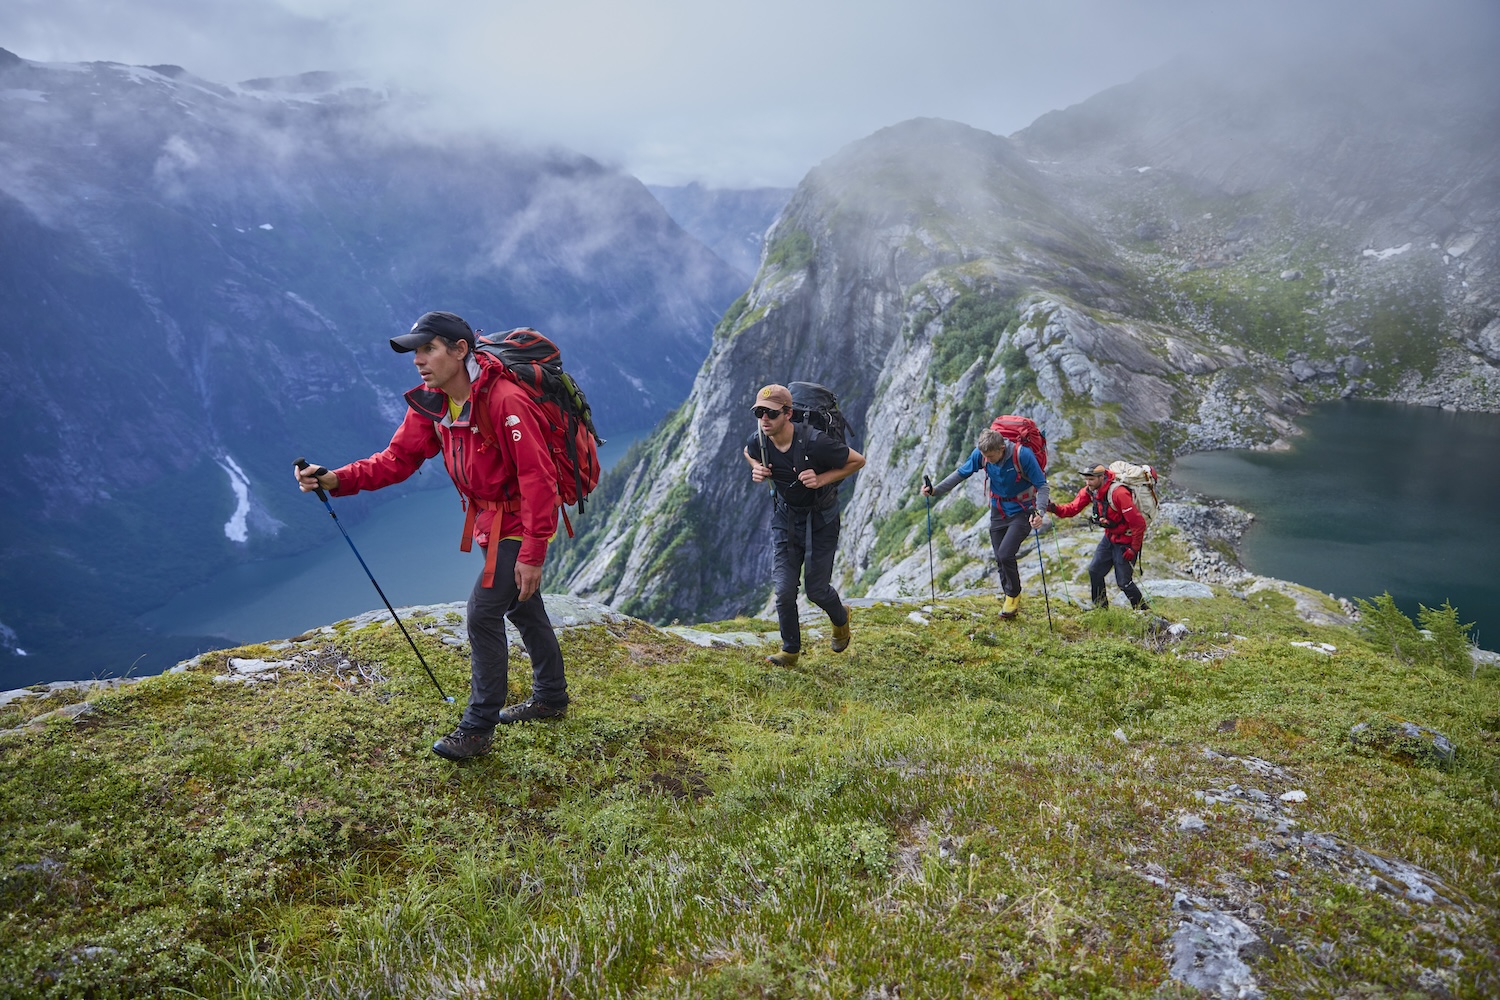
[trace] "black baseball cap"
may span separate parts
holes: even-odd
[[[455,314],[442,311],[432,311],[424,314],[415,322],[408,333],[390,339],[390,345],[394,351],[402,353],[414,351],[418,347],[429,342],[436,336],[440,336],[451,342],[466,341],[472,350],[475,346],[475,335],[467,322]]]

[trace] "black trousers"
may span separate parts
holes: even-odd
[[[1116,582],[1133,607],[1137,607],[1145,600],[1139,588],[1133,581],[1133,568],[1131,563],[1124,558],[1123,552],[1128,546],[1123,543],[1113,542],[1106,536],[1099,542],[1088,570],[1090,578],[1092,602],[1097,606],[1107,603],[1106,576],[1112,566]]]
[[[508,639],[505,626],[506,616],[516,625],[531,663],[533,676],[532,697],[554,708],[568,705],[567,687],[559,641],[545,609],[540,589],[527,601],[519,603],[514,569],[521,543],[517,538],[490,542],[498,546],[493,586],[484,588],[482,569],[467,603],[467,623],[471,652],[471,695],[460,724],[462,729],[486,732],[494,730],[508,694]]]
[[[1022,589],[1018,565],[1018,552],[1030,532],[1029,511],[1024,511],[1013,516],[1007,516],[992,506],[989,530],[993,553],[997,563],[1001,589],[1005,595],[1015,597],[1020,595]]]
[[[803,578],[808,599],[826,612],[835,626],[847,625],[848,618],[840,596],[830,583],[841,523],[838,505],[821,511],[810,508],[793,508],[777,500],[771,524],[774,549],[775,601],[783,651],[800,653],[801,633],[797,604],[799,577]]]

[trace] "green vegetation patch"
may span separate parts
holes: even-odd
[[[768,247],[766,253],[766,268],[796,271],[806,268],[813,261],[815,250],[813,239],[806,231],[799,229],[789,229],[784,231],[779,230]]]
[[[1170,639],[1150,617],[1117,610],[1086,612],[1053,596],[1051,625],[1036,594],[1025,595],[1019,620],[999,621],[994,599],[946,600],[914,619],[912,604],[855,609],[852,647],[838,656],[811,635],[796,669],[773,668],[756,649],[703,649],[636,622],[592,626],[563,634],[572,701],[565,719],[501,728],[489,756],[454,765],[427,748],[456,722],[395,629],[369,626],[307,650],[309,667],[254,686],[214,683],[216,667],[156,677],[98,698],[89,714],[0,739],[0,995],[20,997],[420,997],[1187,996],[1170,978],[1177,891],[1206,898],[1248,923],[1261,945],[1243,954],[1266,996],[1409,996],[1486,997],[1500,992],[1500,809],[1500,675],[1404,661],[1350,630],[1309,626],[1274,601],[1157,599],[1156,610],[1190,629]],[[1379,717],[1406,719],[1449,738],[1457,751],[1441,768],[1360,747],[1352,727]],[[1356,850],[1422,867],[1449,902],[1419,902],[1375,887]],[[467,667],[462,654],[418,630],[414,635],[445,688],[464,691]],[[1263,808],[1342,849],[1297,847],[1226,789],[1264,794]],[[349,659],[373,668],[356,684],[329,666]],[[517,656],[510,697],[526,694],[525,656]]]
[[[983,291],[965,291],[943,311],[943,331],[932,342],[931,375],[942,383],[952,383],[978,359],[988,359],[1006,332],[1014,330],[1019,320],[1014,299],[995,299]]]

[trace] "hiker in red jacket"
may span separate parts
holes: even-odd
[[[1135,610],[1149,610],[1149,606],[1139,588],[1133,581],[1134,565],[1140,554],[1147,525],[1129,488],[1114,482],[1114,475],[1102,464],[1081,471],[1085,484],[1071,502],[1061,505],[1048,502],[1045,509],[1061,518],[1073,517],[1092,505],[1090,520],[1104,528],[1105,533],[1097,548],[1089,568],[1092,601],[1095,607],[1108,606],[1105,577],[1112,564],[1116,582]]]
[[[315,463],[297,471],[297,480],[304,493],[321,487],[336,497],[378,489],[403,481],[439,453],[468,510],[462,548],[476,541],[485,552],[485,566],[468,599],[467,621],[471,650],[471,696],[457,729],[433,745],[434,753],[455,760],[482,755],[490,750],[495,725],[561,716],[569,701],[561,650],[540,595],[543,562],[557,523],[558,497],[553,460],[544,440],[542,412],[526,391],[504,375],[500,361],[475,351],[475,334],[463,319],[447,311],[424,313],[407,334],[390,339],[392,350],[411,353],[422,383],[405,394],[408,410],[385,450],[317,477]],[[505,616],[516,625],[532,665],[533,687],[529,700],[507,707],[508,657]],[[485,407],[489,426],[499,432],[496,440],[481,434],[477,407]]]

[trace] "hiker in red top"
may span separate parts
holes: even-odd
[[[1114,482],[1114,475],[1102,464],[1081,471],[1085,484],[1071,502],[1061,505],[1048,502],[1045,509],[1061,518],[1073,517],[1092,505],[1091,521],[1103,527],[1105,533],[1097,548],[1089,568],[1092,601],[1095,607],[1108,606],[1105,577],[1112,565],[1116,582],[1135,610],[1149,610],[1149,606],[1139,588],[1133,581],[1134,565],[1140,554],[1147,525],[1129,488]]]
[[[423,383],[406,393],[407,413],[384,451],[318,476],[315,463],[297,471],[297,480],[304,493],[321,487],[336,497],[382,488],[403,481],[439,453],[468,510],[462,548],[476,541],[486,553],[484,568],[468,599],[467,621],[471,650],[471,696],[457,729],[433,745],[434,753],[455,760],[481,755],[490,749],[495,725],[562,716],[568,700],[561,650],[540,595],[542,568],[557,522],[558,496],[554,462],[544,440],[542,413],[526,391],[504,375],[498,359],[475,352],[476,336],[465,320],[447,311],[424,313],[407,334],[390,339],[392,350],[411,354]],[[506,708],[509,657],[504,617],[515,623],[532,664],[533,690],[529,700]],[[486,424],[498,434],[482,434],[478,407],[485,407]]]

